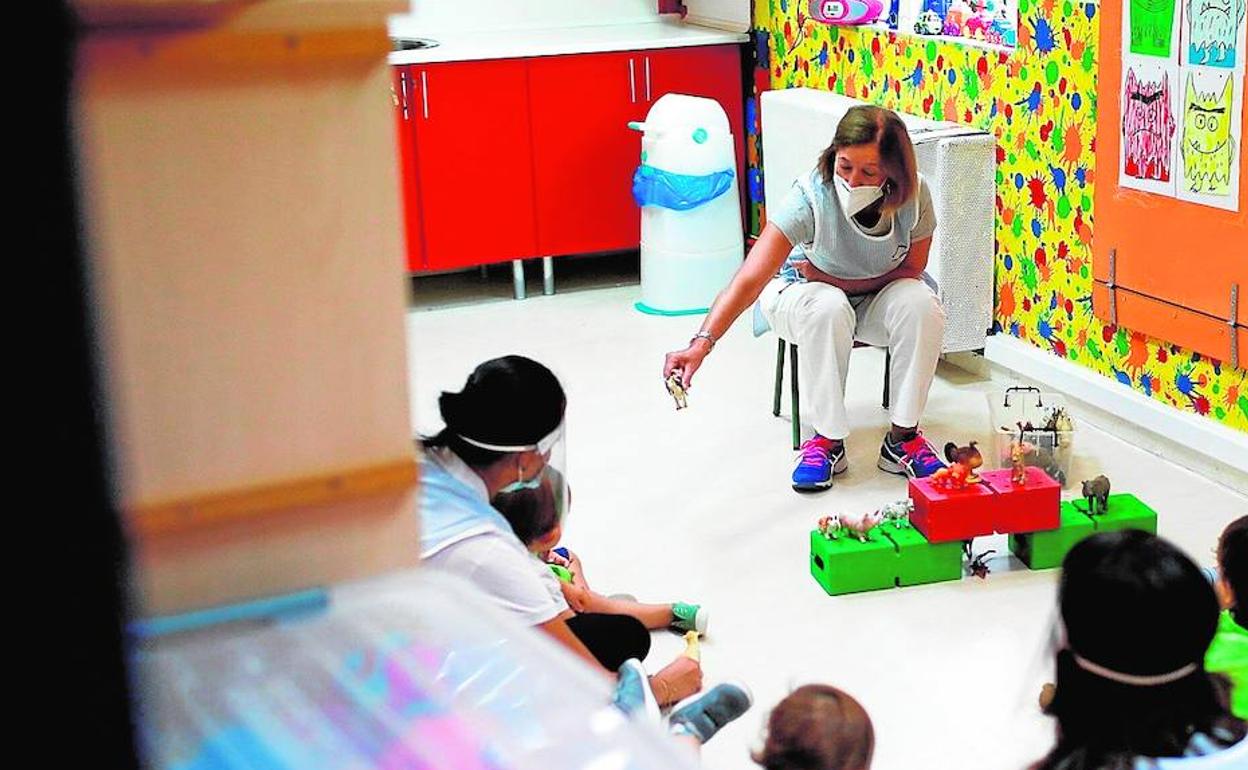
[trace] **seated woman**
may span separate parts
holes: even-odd
[[[1048,712],[1057,719],[1057,741],[1050,752],[1032,770],[1135,770],[1140,767],[1167,770],[1210,770],[1248,767],[1248,748],[1244,723],[1229,712],[1224,695],[1226,688],[1205,669],[1204,658],[1218,626],[1219,605],[1211,587],[1195,564],[1168,542],[1140,530],[1100,533],[1077,544],[1064,559],[1059,595],[1060,615],[1065,628],[1065,647],[1056,654],[1056,688]]]
[[[421,486],[421,557],[428,566],[457,574],[468,580],[521,623],[537,627],[593,665],[614,673],[629,658],[643,659],[649,651],[650,635],[640,620],[624,615],[571,612],[553,573],[531,555],[490,501],[498,496],[536,488],[545,480],[556,486],[556,499],[564,499],[563,474],[547,473],[546,468],[563,469],[563,424],[567,398],[556,376],[542,364],[520,356],[509,356],[484,362],[472,372],[460,393],[442,392],[438,405],[446,427],[432,438],[425,438]],[[701,689],[701,666],[682,656],[652,677],[651,686],[662,705],[673,703]]]

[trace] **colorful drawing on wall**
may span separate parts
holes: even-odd
[[[1181,14],[1177,0],[1129,0],[1123,15],[1123,39],[1130,42],[1123,47],[1133,54],[1175,59]]]
[[[1183,69],[1180,134],[1180,169],[1177,192],[1178,198],[1234,211],[1239,211],[1239,170],[1242,152],[1241,119],[1244,80],[1232,71],[1195,67]]]
[[[1129,56],[1124,60],[1121,95],[1122,137],[1119,154],[1119,186],[1172,196],[1175,194],[1175,166],[1176,148],[1175,137],[1177,126],[1179,78],[1177,65],[1170,61],[1144,57]]]
[[[1200,65],[1243,70],[1245,41],[1245,20],[1246,0],[1185,0],[1183,12],[1183,30],[1186,43],[1183,47],[1183,65]]]
[[[1017,26],[1018,14],[1016,0],[920,0],[916,3],[903,1],[901,29],[923,35],[940,35],[973,39],[992,44],[1012,47],[1017,45]]]

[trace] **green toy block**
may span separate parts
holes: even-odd
[[[1008,549],[1031,569],[1045,569],[1058,567],[1069,550],[1082,539],[1094,533],[1095,529],[1092,520],[1071,502],[1062,502],[1060,509],[1060,523],[1057,529],[1037,532],[1010,534],[1008,540]]]
[[[818,530],[812,530],[810,538],[811,546],[810,564],[811,574],[829,595],[836,595],[894,587],[896,574],[896,551],[893,543],[882,534],[881,528],[877,527],[870,532],[868,542],[863,543],[851,536],[841,535],[835,540],[826,539]]]
[[[960,541],[931,544],[920,531],[912,527],[897,528],[886,525],[881,528],[886,536],[893,541],[897,548],[897,586],[907,586],[961,579],[963,570],[963,549]]]
[[[1106,513],[1091,516],[1097,532],[1104,532],[1128,529],[1139,529],[1154,534],[1157,530],[1157,513],[1131,493],[1109,494]],[[1081,499],[1077,504],[1081,510],[1087,503]]]

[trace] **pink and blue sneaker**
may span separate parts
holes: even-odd
[[[906,475],[911,478],[925,478],[941,468],[947,467],[947,463],[937,454],[934,447],[923,436],[921,432],[916,432],[914,437],[903,442],[893,443],[887,433],[882,443],[877,467],[887,472]]]
[[[844,472],[847,468],[847,460],[843,443],[839,443],[818,434],[802,444],[798,461],[792,475],[792,487],[798,491],[816,491],[830,488],[833,483],[833,476]]]

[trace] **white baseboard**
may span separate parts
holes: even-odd
[[[1210,419],[1180,411],[1087,368],[1049,353],[1009,335],[997,334],[987,338],[983,355],[988,361],[1077,399],[1145,434],[1151,450],[1189,467],[1193,464],[1158,447],[1160,443],[1175,445],[1184,449],[1190,461],[1192,454],[1204,460],[1194,469],[1244,490],[1244,478],[1236,478],[1236,472],[1248,478],[1248,434],[1224,426]],[[1231,472],[1218,472],[1218,466]],[[1123,426],[1103,426],[1113,429]]]

